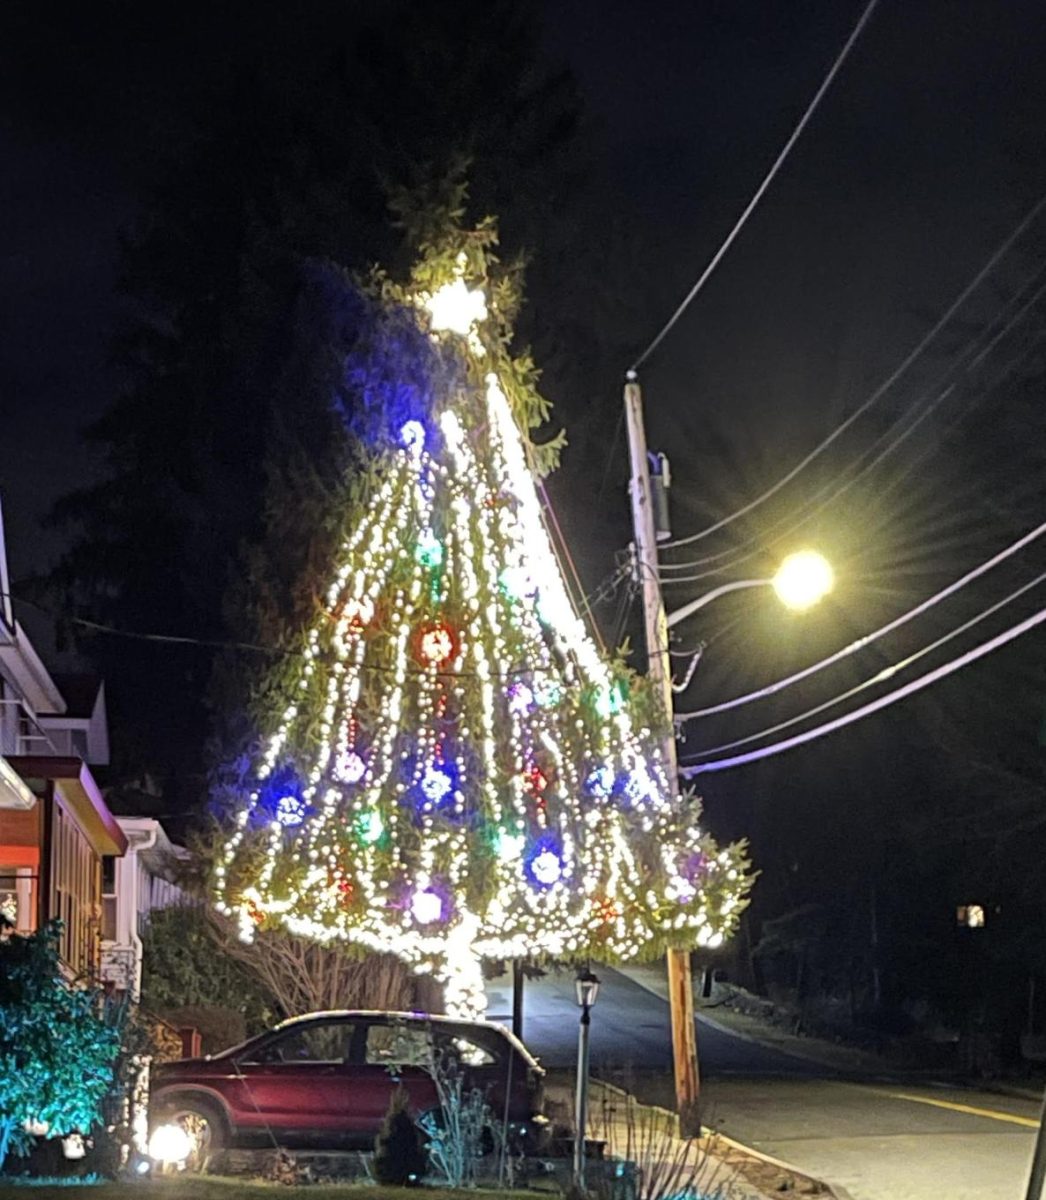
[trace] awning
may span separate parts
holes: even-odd
[[[80,758],[72,757],[29,756],[12,756],[9,763],[25,781],[53,781],[74,811],[90,841],[98,854],[122,856],[127,850],[127,838],[107,806],[89,768]]]

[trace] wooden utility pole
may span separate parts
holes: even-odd
[[[1025,1200],[1042,1200],[1044,1188],[1046,1181],[1046,1098],[1044,1098],[1033,1154],[1032,1162],[1025,1196]]]
[[[663,744],[663,757],[672,787],[678,787],[667,624],[658,568],[655,521],[640,386],[632,370],[625,379],[624,399],[631,467],[630,491],[635,545],[635,560],[641,583],[649,678],[654,691],[662,700],[667,732]],[[667,961],[677,1108],[682,1133],[688,1135],[700,1133],[698,1054],[689,950],[669,949]]]

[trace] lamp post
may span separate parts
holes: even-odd
[[[670,780],[675,787],[677,776],[676,743],[672,730],[673,707],[667,630],[721,595],[744,588],[771,586],[787,606],[799,609],[815,604],[832,587],[832,571],[826,560],[812,551],[802,551],[785,559],[773,577],[738,581],[721,585],[667,616],[661,590],[657,543],[667,532],[667,522],[656,520],[657,498],[652,482],[643,417],[641,390],[634,370],[625,377],[624,401],[631,467],[630,493],[635,544],[635,558],[642,592],[648,675],[652,692],[661,702],[667,732],[663,742],[663,757]],[[666,953],[677,1111],[682,1132],[687,1135],[700,1133],[699,1091],[700,1082],[689,950],[670,946]],[[661,462],[663,485],[665,464]]]
[[[574,1186],[579,1195],[584,1191],[586,1126],[588,1102],[590,1013],[595,1004],[599,987],[599,981],[596,975],[587,969],[577,975],[576,982],[577,1003],[581,1010],[579,1026],[577,1072],[575,1094],[575,1133],[573,1167]]]

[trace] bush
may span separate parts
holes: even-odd
[[[411,1186],[419,1183],[427,1168],[427,1157],[422,1137],[409,1110],[409,1097],[402,1085],[393,1093],[388,1111],[376,1139],[373,1168],[376,1181],[385,1185]]]
[[[21,936],[6,931],[0,942],[0,1167],[10,1150],[22,1153],[31,1145],[30,1129],[37,1128],[52,1138],[77,1132],[87,1134],[102,1117],[102,1104],[112,1088],[114,1065],[119,1046],[120,1032],[103,1020],[98,990],[67,985],[60,974],[58,946],[61,923],[52,922],[33,935]]]
[[[425,1113],[419,1123],[428,1139],[427,1150],[434,1172],[444,1186],[455,1188],[475,1186],[476,1166],[490,1142],[495,1140],[493,1118],[485,1097],[478,1088],[465,1088],[465,1077],[457,1053],[449,1049],[434,1055],[428,1069],[435,1085],[439,1101],[439,1113]]]

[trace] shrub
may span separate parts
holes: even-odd
[[[89,1132],[102,1116],[102,1105],[112,1086],[114,1062],[119,1048],[120,1033],[102,1018],[100,993],[95,989],[67,985],[60,973],[58,946],[61,923],[52,922],[33,935],[21,936],[6,931],[0,942],[0,1167],[10,1151],[25,1152],[31,1144],[30,1129],[38,1128],[50,1137]]]
[[[376,1139],[373,1167],[375,1178],[380,1184],[406,1186],[418,1184],[427,1169],[427,1157],[422,1138],[409,1109],[409,1096],[404,1088],[400,1087],[393,1093],[388,1111]]]

